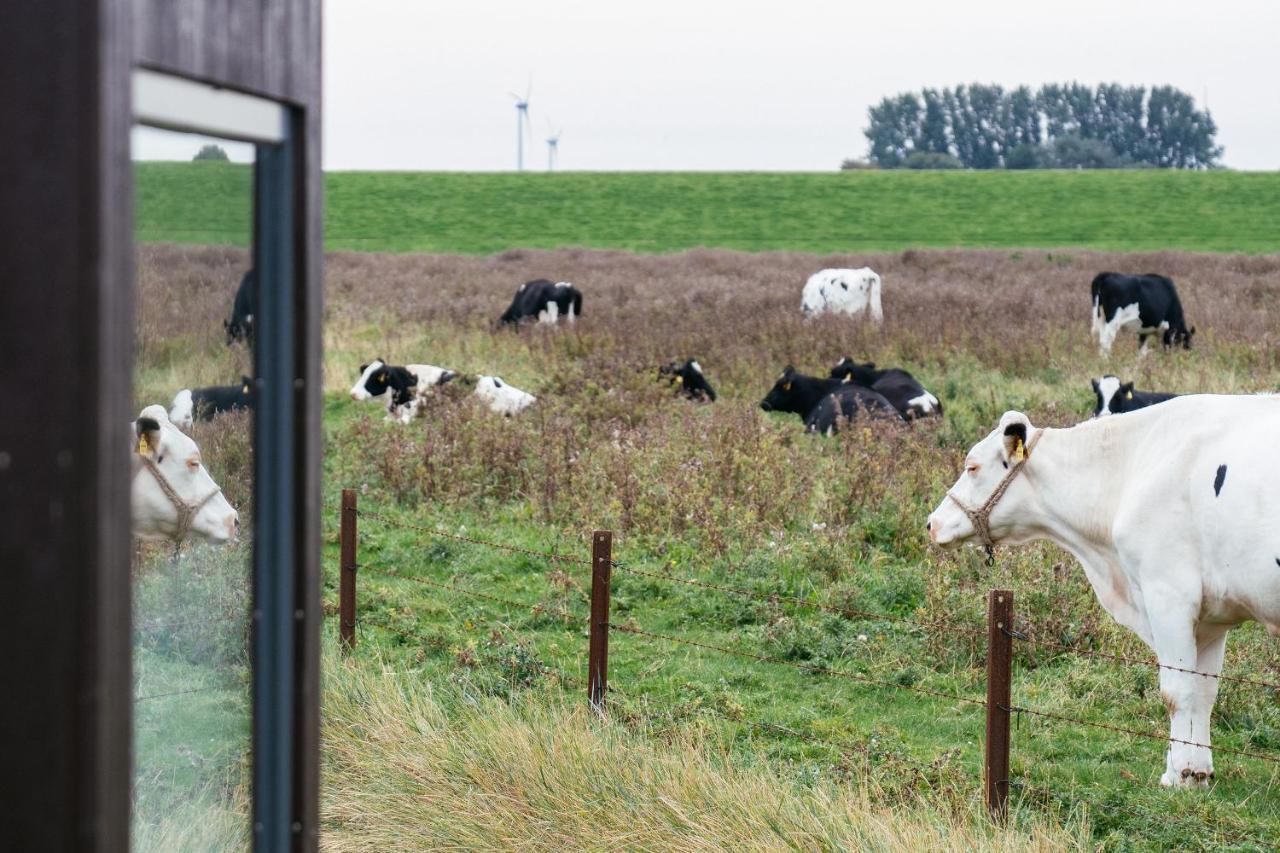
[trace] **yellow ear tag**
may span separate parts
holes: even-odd
[[[1126,393],[1126,399],[1133,399],[1133,393],[1134,392],[1130,391]]]
[[[677,374],[675,377],[675,381],[678,385],[683,383],[683,378],[682,376]]]
[[[1013,458],[1017,461],[1022,461],[1026,457],[1024,442],[1020,439],[1018,439],[1013,454]]]
[[[783,390],[786,391],[790,391],[793,384],[789,381],[783,385]]]
[[[249,386],[247,384],[242,386],[242,394],[246,394],[245,395],[249,394],[250,390]]]
[[[843,378],[842,383],[847,383],[851,382],[851,375],[847,375]]]
[[[145,433],[139,437],[139,440],[137,452],[141,455],[145,456],[149,455],[149,447]]]

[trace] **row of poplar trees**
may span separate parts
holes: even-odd
[[[976,84],[904,93],[886,98],[869,110],[869,160],[882,168],[948,166],[978,169],[1091,166],[1141,166],[1200,169],[1214,167],[1223,150],[1215,142],[1216,126],[1207,110],[1198,110],[1191,96],[1171,86],[1146,87],[1103,84],[1096,87],[1072,83],[1044,85],[1037,93],[1024,85],[1007,91],[999,85]]]

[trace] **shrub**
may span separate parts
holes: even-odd
[[[917,151],[910,154],[903,160],[902,167],[908,169],[960,169],[964,167],[961,161],[952,155],[936,152]]]
[[[221,146],[214,144],[206,144],[193,156],[193,161],[228,161],[229,158],[226,152]]]

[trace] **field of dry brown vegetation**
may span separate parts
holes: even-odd
[[[623,559],[769,592],[799,592],[829,603],[913,616],[941,613],[981,625],[982,594],[995,585],[1016,590],[1023,627],[1066,644],[1146,657],[1145,648],[1105,617],[1071,558],[1048,545],[1006,550],[991,570],[971,551],[941,556],[925,547],[923,520],[955,477],[963,454],[1008,408],[1026,411],[1036,425],[1066,426],[1089,416],[1093,401],[1088,379],[1111,371],[1147,390],[1240,393],[1280,390],[1280,256],[1017,251],[934,251],[828,256],[699,250],[664,256],[579,250],[511,251],[488,257],[335,253],[326,258],[326,500],[343,487],[361,488],[363,500],[424,524],[457,527],[529,547],[582,547],[591,529],[614,529]],[[638,623],[751,647],[768,654],[946,689],[967,690],[980,683],[983,649],[947,634],[901,635],[883,626],[856,630],[767,607],[720,611],[700,597],[620,584],[615,596]],[[140,249],[139,404],[169,401],[180,387],[234,382],[249,365],[243,349],[224,346],[222,326],[247,257],[232,249],[149,246]],[[617,677],[638,693],[649,689],[677,720],[698,716],[682,683],[721,683],[698,701],[769,712],[790,724],[828,718],[853,735],[873,731],[925,759],[962,741],[970,727],[923,708],[908,714],[855,692],[835,699],[809,681],[761,681],[706,663],[629,664],[620,652]],[[858,425],[829,440],[803,434],[799,417],[762,412],[757,405],[786,364],[822,375],[843,355],[908,369],[944,402],[946,418],[913,426]],[[1198,807],[1153,790],[1160,750],[1150,743],[1115,745],[1090,733],[1044,732],[1023,739],[1017,769],[1057,784],[1082,784],[1138,798],[1153,818],[1092,829],[1096,841],[1137,835],[1212,847],[1214,822],[1199,836],[1166,826],[1157,815],[1195,813]],[[360,364],[375,357],[497,375],[541,398],[538,406],[511,422],[495,417],[457,393],[443,394],[406,428],[383,424],[381,408],[346,398]],[[1196,349],[1137,356],[1136,336],[1122,338],[1104,362],[1089,335],[1089,281],[1100,270],[1162,273],[1176,280]],[[1100,673],[1072,655],[1018,652],[1025,688],[1040,705],[1163,731],[1163,712],[1150,673]],[[445,547],[370,533],[369,552],[415,571],[460,572],[566,610],[581,609],[581,582],[526,574]],[[798,299],[805,277],[822,267],[866,265],[882,275],[885,322],[880,328],[842,318],[802,319]],[[434,638],[407,659],[433,674],[470,668],[456,650],[471,641],[450,613],[404,589],[374,587],[370,606]],[[1280,827],[1274,765],[1221,760],[1212,820]],[[573,281],[584,293],[583,317],[572,327],[501,330],[495,321],[521,282],[536,277]],[[1216,716],[1224,738],[1245,748],[1280,748],[1280,710],[1266,690],[1225,687]],[[242,421],[229,420],[196,434],[222,485],[249,475]],[[1280,649],[1254,626],[1235,633],[1226,653],[1228,672],[1280,675]],[[721,397],[715,404],[688,403],[656,380],[660,363],[696,356]],[[505,625],[526,630],[530,654],[572,670],[579,654],[545,621]],[[945,782],[923,786],[926,798],[969,784],[970,743],[943,764]],[[806,761],[835,766],[785,741],[765,750],[785,777]]]

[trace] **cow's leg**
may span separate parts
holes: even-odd
[[[1139,356],[1144,357],[1149,354],[1148,342],[1149,334],[1139,333]]]
[[[1104,324],[1100,327],[1098,337],[1100,354],[1104,357],[1108,357],[1118,332],[1118,326],[1113,321]]]
[[[1212,770],[1212,757],[1207,745],[1207,733],[1195,725],[1197,714],[1203,703],[1201,677],[1181,670],[1195,670],[1199,663],[1199,648],[1195,632],[1194,614],[1187,608],[1167,606],[1149,609],[1148,616],[1151,625],[1153,646],[1160,664],[1159,679],[1161,695],[1170,715],[1170,741],[1166,759],[1166,769],[1160,783],[1165,786],[1204,787]]]
[[[1207,745],[1211,743],[1211,718],[1219,687],[1219,679],[1215,677],[1221,673],[1228,630],[1222,626],[1202,626],[1197,631],[1198,658],[1195,670],[1207,674],[1194,676],[1196,691],[1192,714],[1192,731],[1194,736],[1188,739]],[[1197,771],[1206,775],[1197,777],[1197,781],[1202,783],[1212,780],[1214,773],[1211,750],[1203,750],[1207,754],[1207,768]]]

